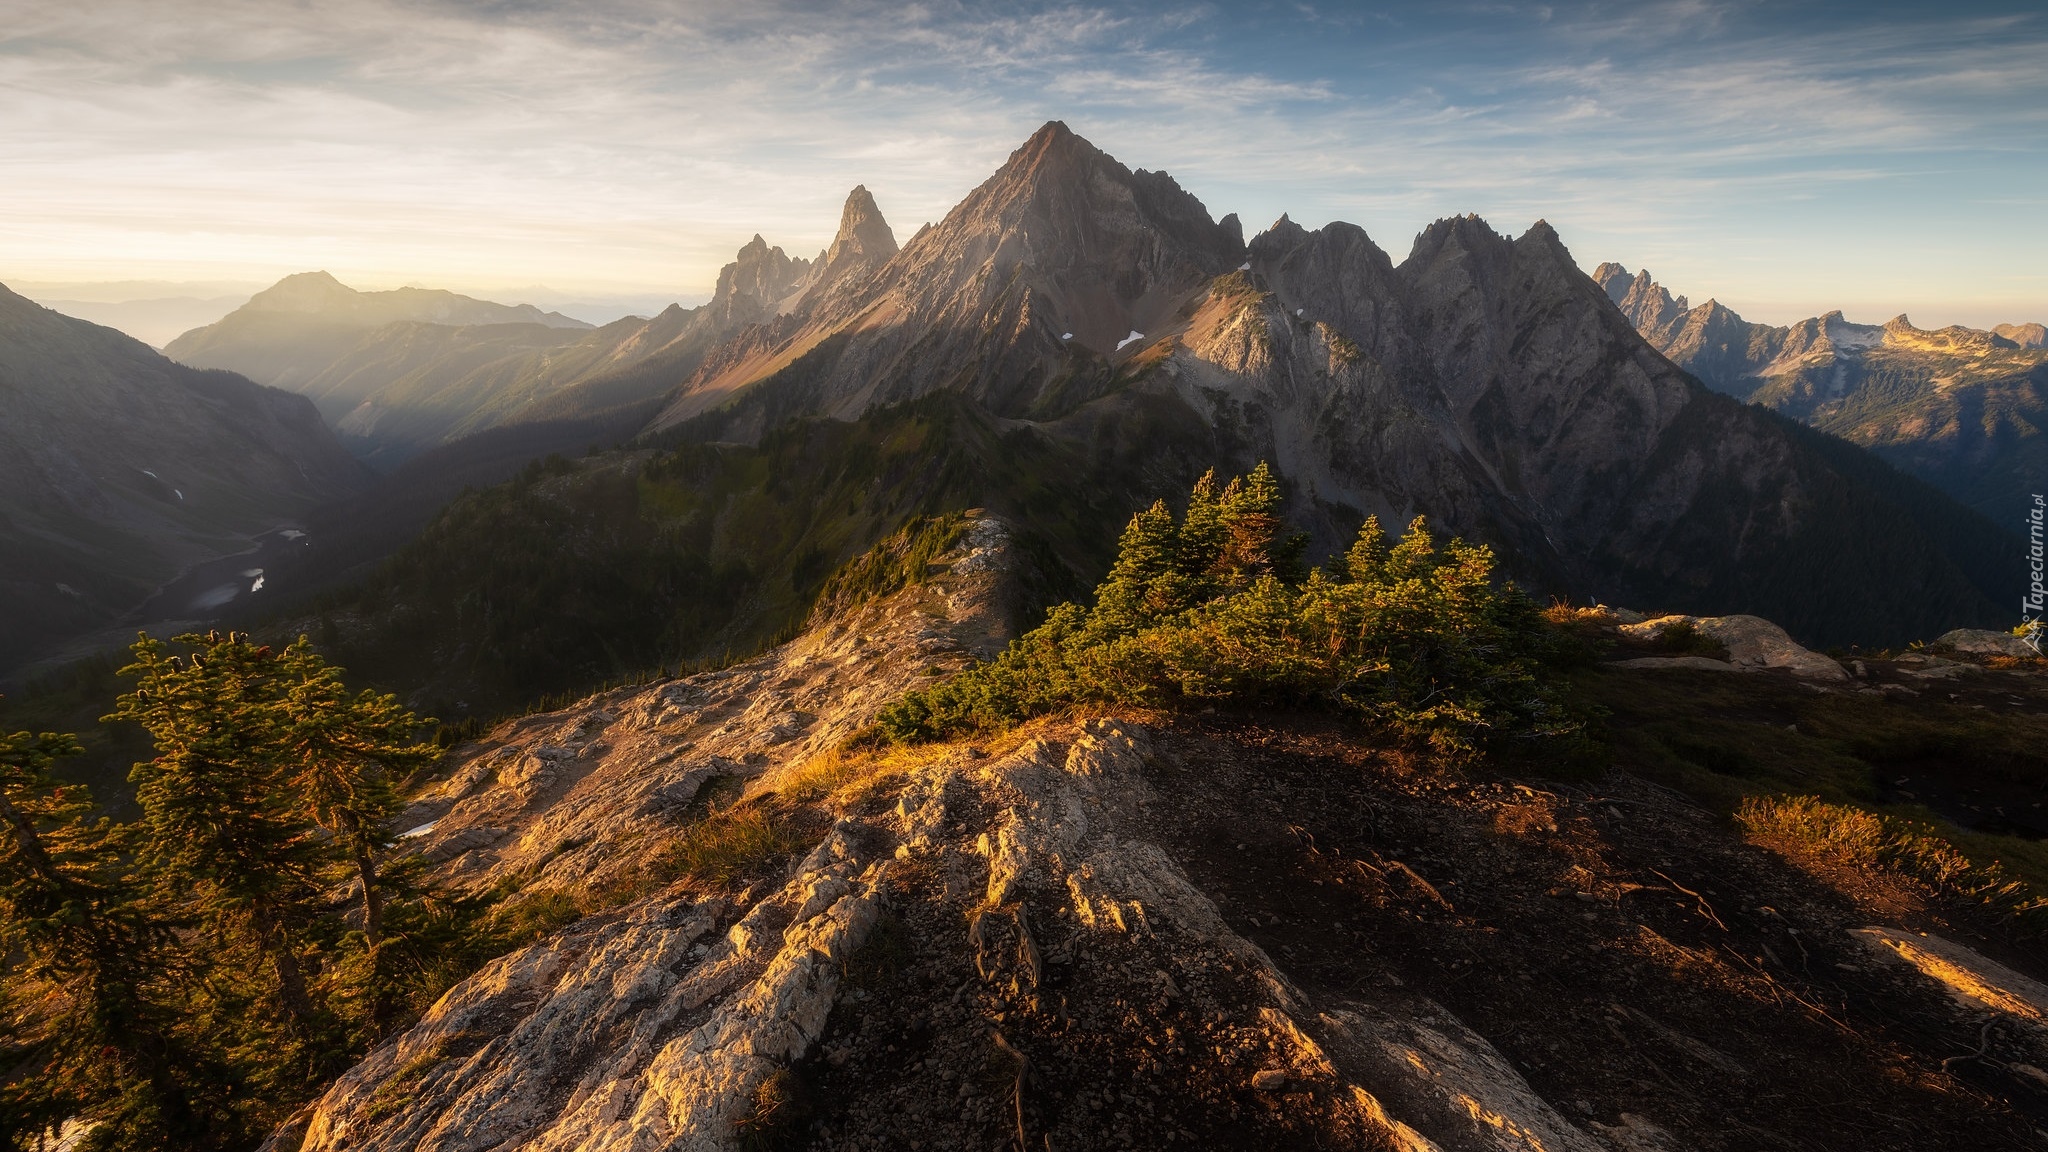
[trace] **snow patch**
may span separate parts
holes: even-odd
[[[1144,338],[1144,334],[1136,330],[1132,330],[1129,335],[1117,344],[1115,350],[1120,351],[1128,345]]]
[[[286,540],[290,541],[300,539],[305,537],[307,533],[301,530],[293,529],[286,529],[279,534]]]
[[[1237,270],[1240,271],[1249,271],[1251,267],[1248,261],[1239,266]]]
[[[186,498],[184,498],[181,490],[174,489],[174,493],[181,502]]]
[[[397,839],[402,840],[417,838],[429,834],[437,827],[438,821],[432,821],[407,830],[399,834]]]
[[[1067,332],[1062,334],[1061,339],[1065,341],[1073,339],[1073,333]]]

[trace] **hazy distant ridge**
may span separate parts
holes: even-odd
[[[1647,272],[1633,273],[1612,262],[1600,265],[1593,275],[1636,329],[1661,352],[1714,389],[1767,407],[1867,447],[2004,523],[2017,524],[2031,493],[2048,491],[2048,402],[2048,329],[2039,323],[2003,324],[1987,330],[1956,326],[1921,330],[1902,314],[1880,325],[1852,323],[1839,310],[1783,327],[1750,322],[1714,300],[1693,307],[1684,296],[1674,297]]]

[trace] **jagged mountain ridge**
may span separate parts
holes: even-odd
[[[1839,310],[1783,327],[1749,322],[1714,300],[1695,307],[1655,282],[1648,270],[1636,274],[1611,261],[1596,268],[1595,278],[1650,344],[1715,390],[1768,407],[1866,447],[2001,522],[2018,523],[2024,501],[2048,484],[2048,449],[2038,431],[2048,414],[2048,351],[2040,324],[2000,325],[1988,331],[1955,326],[1923,331],[1901,314],[1881,325],[1851,324]]]
[[[1518,574],[1552,593],[1775,615],[1811,639],[1834,641],[1937,632],[1943,622],[1991,622],[2008,568],[1995,527],[1954,513],[1941,499],[1700,388],[1647,345],[1544,223],[1512,242],[1473,217],[1438,222],[1398,267],[1354,225],[1334,224],[1310,234],[1285,219],[1245,246],[1234,217],[1217,222],[1168,176],[1125,168],[1056,122],[1040,130],[988,181],[874,272],[812,293],[793,311],[743,330],[705,358],[652,427],[710,439],[749,439],[793,416],[854,418],[878,405],[948,389],[1049,436],[1091,436],[1162,400],[1182,406],[1210,430],[1190,451],[1240,466],[1268,457],[1298,486],[1296,515],[1334,548],[1364,512],[1397,522],[1424,512],[1442,526],[1502,547]],[[1867,563],[1905,573],[1882,607],[1846,612],[1810,589],[1849,580]]]
[[[249,549],[251,536],[291,522],[317,504],[362,488],[370,476],[341,449],[308,400],[225,372],[188,369],[118,331],[55,313],[0,287],[0,502],[0,535],[8,560],[0,574],[0,667],[9,667],[46,643],[114,622],[187,566]]]
[[[879,404],[910,399],[940,387],[961,390],[1000,415],[1019,416],[1060,411],[1107,388],[1112,364],[1128,358],[1127,335],[1164,325],[1188,294],[1242,260],[1242,235],[1233,216],[1218,223],[1166,174],[1129,170],[1055,121],[1029,139],[996,174],[880,266],[814,286],[800,306],[774,322],[743,333],[689,378],[654,426],[665,429],[717,406],[741,390],[810,356],[807,373],[820,376],[794,408],[846,418]]]

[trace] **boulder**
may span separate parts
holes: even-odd
[[[1979,629],[1956,629],[1943,634],[1934,642],[1933,647],[1971,655],[1999,655],[2030,658],[2041,655],[2026,639],[2013,634]]]
[[[1838,681],[1848,680],[1849,676],[1839,663],[1824,655],[1810,651],[1792,640],[1783,629],[1763,618],[1745,615],[1706,617],[1667,615],[1635,624],[1623,624],[1619,630],[1625,635],[1644,640],[1653,639],[1675,623],[1689,623],[1695,630],[1718,641],[1729,651],[1729,663],[1742,672],[1781,668],[1803,678]]]

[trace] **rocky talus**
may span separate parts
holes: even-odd
[[[929,898],[964,941],[976,978],[959,985],[946,1008],[908,1024],[937,1035],[920,1066],[957,1094],[941,1114],[869,1112],[854,1123],[909,1121],[936,1147],[970,1146],[990,1116],[1044,1131],[1047,1122],[1023,1114],[1018,1093],[982,1092],[968,1082],[1009,1012],[975,1003],[1020,1003],[1022,1013],[1068,1017],[1104,1006],[1064,991],[1077,964],[1106,963],[1131,1006],[1176,1021],[1148,1037],[1201,1081],[1243,1080],[1277,1100],[1301,1096],[1305,1115],[1269,1118],[1272,1127],[1391,1147],[1598,1149],[1602,1146],[1555,1111],[1490,1043],[1425,997],[1376,1004],[1344,996],[1315,1003],[1256,944],[1240,935],[1159,844],[1132,832],[1161,801],[1144,780],[1152,743],[1141,728],[1101,720],[1031,739],[999,757],[952,757],[898,779],[895,807],[877,816],[843,818],[780,886],[754,902],[660,895],[581,922],[557,937],[499,960],[450,991],[412,1031],[380,1049],[329,1092],[304,1127],[301,1149],[708,1149],[734,1147],[776,1073],[817,1053],[828,1067],[848,1067],[858,1040],[827,1046],[842,985],[886,916],[897,934],[912,930],[907,904]],[[1229,1045],[1224,1068],[1174,1042],[1212,1034]],[[1086,1109],[1061,1132],[1059,1146],[1084,1146],[1094,1118]],[[1028,1072],[1031,1062],[1007,1038],[996,1044]],[[978,1014],[993,1022],[986,1036],[959,1024]],[[1185,1118],[1159,1133],[1171,1144]],[[854,1011],[871,998],[856,988]]]

